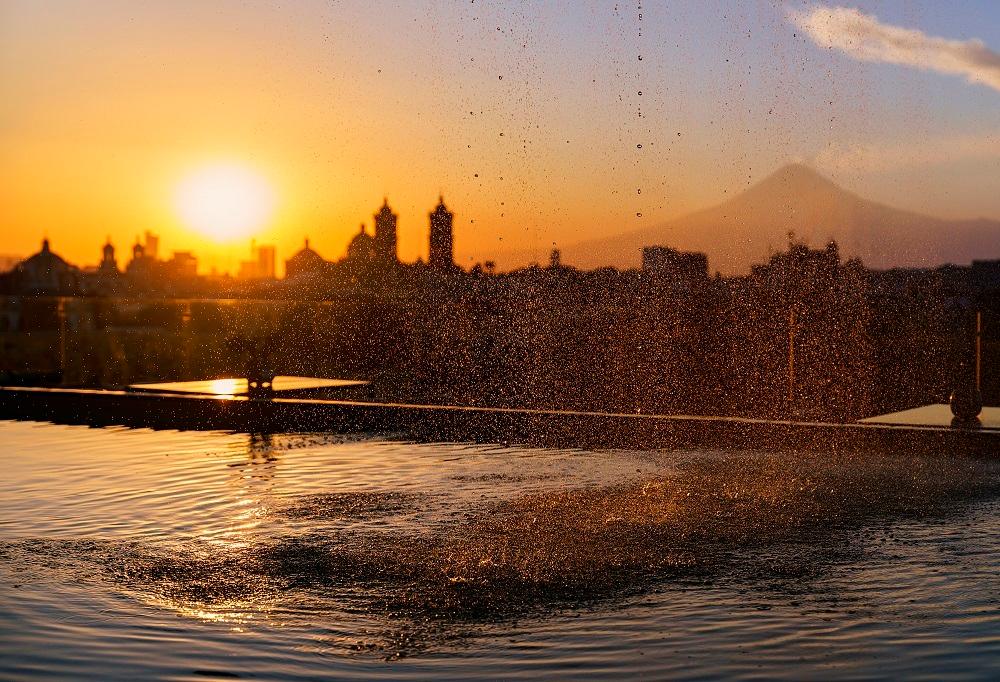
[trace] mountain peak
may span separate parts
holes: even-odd
[[[1000,222],[945,221],[873,202],[843,188],[805,164],[793,163],[783,166],[744,191],[720,204],[656,226],[564,248],[566,261],[586,268],[610,264],[635,267],[643,247],[657,244],[707,253],[712,268],[727,274],[746,273],[754,263],[765,262],[770,250],[785,243],[789,230],[814,246],[836,239],[844,256],[861,258],[866,265],[877,269],[897,266],[920,267],[944,263],[968,263],[971,259],[997,257]]]
[[[846,192],[832,181],[809,166],[798,162],[794,162],[781,167],[759,182],[751,191],[755,189],[765,189],[782,192],[814,192],[818,190],[831,191],[838,193]]]

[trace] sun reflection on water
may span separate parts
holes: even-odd
[[[212,544],[235,550],[248,548],[254,541],[254,531],[270,516],[274,480],[279,459],[274,455],[270,436],[250,435],[246,447],[246,459],[232,464],[227,485],[231,515],[225,528],[204,538]]]
[[[209,391],[214,395],[226,397],[234,397],[241,387],[242,379],[227,378],[229,379],[217,379],[209,382]]]

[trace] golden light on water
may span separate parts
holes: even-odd
[[[252,235],[267,223],[273,214],[276,202],[275,193],[266,179],[250,167],[235,163],[219,163],[202,167],[187,175],[177,187],[174,201],[176,211],[186,225],[197,232],[216,241],[227,241]]]

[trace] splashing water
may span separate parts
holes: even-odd
[[[109,610],[178,615],[180,627],[193,634],[215,625],[231,632],[283,633],[282,652],[307,641],[358,666],[369,659],[433,656],[519,632],[526,620],[537,633],[575,613],[609,623],[659,594],[670,604],[693,590],[702,591],[692,613],[735,591],[747,605],[766,601],[769,590],[801,592],[801,601],[820,601],[826,584],[845,567],[862,574],[877,563],[877,552],[909,523],[932,538],[935,526],[962,527],[976,510],[996,508],[1000,471],[994,462],[968,459],[805,453],[604,453],[523,450],[469,445],[429,445],[329,438],[319,435],[274,437],[249,442],[242,436],[30,427],[39,449],[20,441],[28,424],[2,424],[22,459],[3,488],[0,563],[7,584],[21,584],[11,616],[38,620],[51,629],[42,587],[58,584],[83,603],[112,601]],[[101,637],[121,624],[90,624],[87,637]],[[292,672],[301,673],[315,662],[305,657]],[[562,637],[585,636],[570,623]],[[745,618],[733,616],[731,628],[747,627]],[[15,516],[34,501],[37,513]],[[58,481],[74,495],[57,494]],[[487,667],[462,672],[488,675]]]

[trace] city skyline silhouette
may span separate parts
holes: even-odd
[[[586,269],[609,266],[629,269],[640,265],[638,255],[644,246],[661,245],[703,251],[709,256],[711,269],[731,276],[748,273],[752,264],[768,256],[790,230],[808,243],[821,244],[831,240],[839,242],[848,257],[856,257],[877,270],[898,267],[934,268],[944,265],[967,265],[974,261],[1000,257],[1000,222],[986,219],[950,221],[900,210],[872,202],[846,191],[803,164],[789,164],[769,175],[765,180],[719,206],[706,208],[672,222],[635,231],[616,233],[597,240],[550,244],[544,255],[535,251],[500,249],[482,261],[463,263],[450,259],[465,270],[489,262],[507,271],[544,262],[552,248],[559,248],[565,263]],[[390,210],[387,195],[379,211],[389,210],[388,218],[375,214],[372,220],[363,222],[361,233],[379,234],[379,223],[390,219],[394,257],[398,257],[398,215]],[[245,250],[240,258],[255,258],[259,248],[276,248],[249,235],[233,244]],[[330,228],[315,225],[313,230],[302,228],[303,241],[313,236],[313,251],[318,241],[330,245]],[[357,238],[355,234],[326,252],[328,260],[337,260],[349,254]],[[210,273],[200,268],[198,273],[239,276],[241,272],[254,272],[240,259],[232,267]],[[424,246],[412,262],[430,261],[430,250]],[[283,259],[276,258],[271,276],[284,274]],[[7,255],[7,270],[23,258]],[[419,231],[410,225],[405,237],[412,241]],[[404,215],[403,224],[427,222]],[[692,238],[678,235],[684,231],[698,235]],[[138,233],[132,245],[142,241]],[[185,255],[190,250],[173,249]]]
[[[710,12],[693,4],[545,7],[519,1],[499,8],[345,3],[339,11],[312,0],[292,6],[258,6],[216,12],[196,3],[138,6],[110,0],[87,6],[72,0],[62,19],[33,2],[8,2],[0,26],[10,61],[23,66],[6,72],[0,195],[4,255],[24,257],[37,250],[39,232],[53,240],[70,260],[83,264],[93,258],[90,242],[109,235],[121,251],[149,229],[173,250],[197,252],[205,270],[237,271],[251,237],[290,255],[309,231],[314,247],[336,259],[372,206],[388,195],[400,216],[399,249],[404,262],[426,257],[422,215],[429,199],[444,191],[458,211],[455,260],[464,268],[492,259],[503,269],[546,260],[554,241],[569,262],[592,268],[568,247],[669,223],[674,237],[654,240],[701,251],[698,229],[677,220],[728,200],[789,163],[803,163],[867,200],[946,220],[1000,219],[1000,201],[989,180],[995,173],[997,92],[991,58],[1000,39],[995,5],[980,1],[952,14],[866,2],[844,12],[832,5],[758,5],[741,12]],[[200,214],[190,204],[218,168],[229,168],[228,177],[214,177],[227,201]],[[258,189],[251,212],[232,190],[234,182]],[[604,259],[617,267],[639,264],[633,247]],[[907,30],[912,41],[893,53],[893,39]],[[88,52],[72,51],[88,40],[102,48]],[[751,256],[766,257],[766,245]]]

